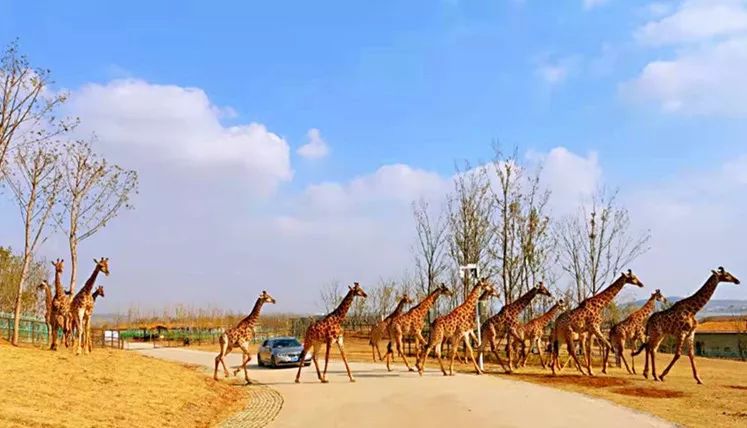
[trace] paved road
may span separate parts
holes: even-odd
[[[281,369],[264,369],[252,364],[249,377],[276,389],[284,398],[282,409],[270,427],[409,427],[466,426],[517,427],[535,426],[552,427],[599,427],[669,427],[674,426],[656,418],[598,399],[528,383],[491,376],[460,374],[447,378],[435,371],[427,371],[422,378],[399,367],[389,374],[383,365],[360,363],[351,364],[357,383],[350,383],[341,362],[331,361],[329,374],[330,384],[319,384],[313,366],[303,368],[301,384],[294,384],[295,368]],[[213,367],[214,353],[175,348],[166,349],[138,350],[143,354],[165,359]],[[233,353],[226,362],[231,366],[240,364],[240,355]]]

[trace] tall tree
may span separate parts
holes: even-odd
[[[74,294],[77,275],[78,244],[98,232],[117,216],[122,208],[132,209],[131,196],[137,192],[138,180],[137,172],[112,164],[94,152],[89,142],[80,140],[66,144],[62,165],[63,181],[62,204],[57,216],[58,224],[68,238],[71,265],[70,292]]]
[[[491,216],[493,209],[494,200],[491,196],[490,184],[486,173],[483,167],[472,169],[466,164],[462,169],[458,168],[454,183],[454,192],[448,197],[448,238],[450,253],[457,265],[477,264],[483,276],[491,276],[491,268],[489,247],[493,238]],[[468,284],[464,284],[462,298],[465,299],[470,290]]]
[[[56,108],[66,100],[67,94],[50,92],[51,74],[49,70],[33,68],[26,57],[19,52],[18,42],[14,41],[8,45],[0,58],[0,171],[6,162],[6,156],[13,147],[47,140],[68,130],[75,125],[74,121],[65,121],[57,119],[54,114]]]
[[[561,268],[571,276],[575,286],[575,297],[578,301],[595,294],[627,265],[649,249],[650,231],[637,232],[631,231],[631,221],[628,211],[617,203],[617,192],[607,192],[601,189],[592,198],[589,204],[582,205],[577,215],[568,217],[559,222],[556,232],[559,248]]]
[[[14,311],[17,294],[17,286],[20,280],[23,263],[23,258],[22,254],[16,254],[10,248],[0,247],[0,312],[5,312],[9,313]],[[22,294],[22,308],[38,308],[38,291],[36,286],[44,279],[48,278],[49,274],[48,263],[44,260],[35,258],[30,264],[27,275],[26,285]],[[40,311],[37,315],[41,315]]]
[[[415,220],[416,232],[416,241],[414,250],[415,258],[415,265],[418,272],[418,277],[421,295],[428,295],[437,284],[439,278],[447,268],[446,260],[447,242],[446,226],[441,215],[435,216],[430,212],[430,205],[424,198],[412,203],[413,216]],[[430,312],[428,320],[430,322]]]
[[[9,189],[18,207],[24,228],[24,247],[21,271],[17,286],[17,293],[14,308],[14,329],[11,341],[13,345],[17,345],[22,305],[23,290],[27,280],[30,267],[39,243],[46,239],[45,233],[61,188],[61,177],[58,167],[58,155],[52,146],[52,142],[46,140],[43,144],[26,145],[15,148],[12,157],[12,162],[7,165],[2,172],[5,178],[5,183]]]

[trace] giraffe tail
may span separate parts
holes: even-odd
[[[646,347],[647,346],[647,342],[643,342],[639,348],[635,351],[631,353],[632,356],[636,356],[640,354]]]

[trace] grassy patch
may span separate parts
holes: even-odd
[[[76,357],[68,350],[53,352],[30,347],[13,347],[0,340],[0,397],[0,427],[89,427],[126,426],[149,427],[200,427],[213,425],[241,409],[246,404],[247,392],[228,383],[216,383],[195,368],[145,357],[130,351],[95,349],[93,353]]]

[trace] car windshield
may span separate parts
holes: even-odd
[[[299,341],[295,339],[281,339],[279,340],[273,341],[272,346],[273,348],[294,347],[300,347],[301,345]]]

